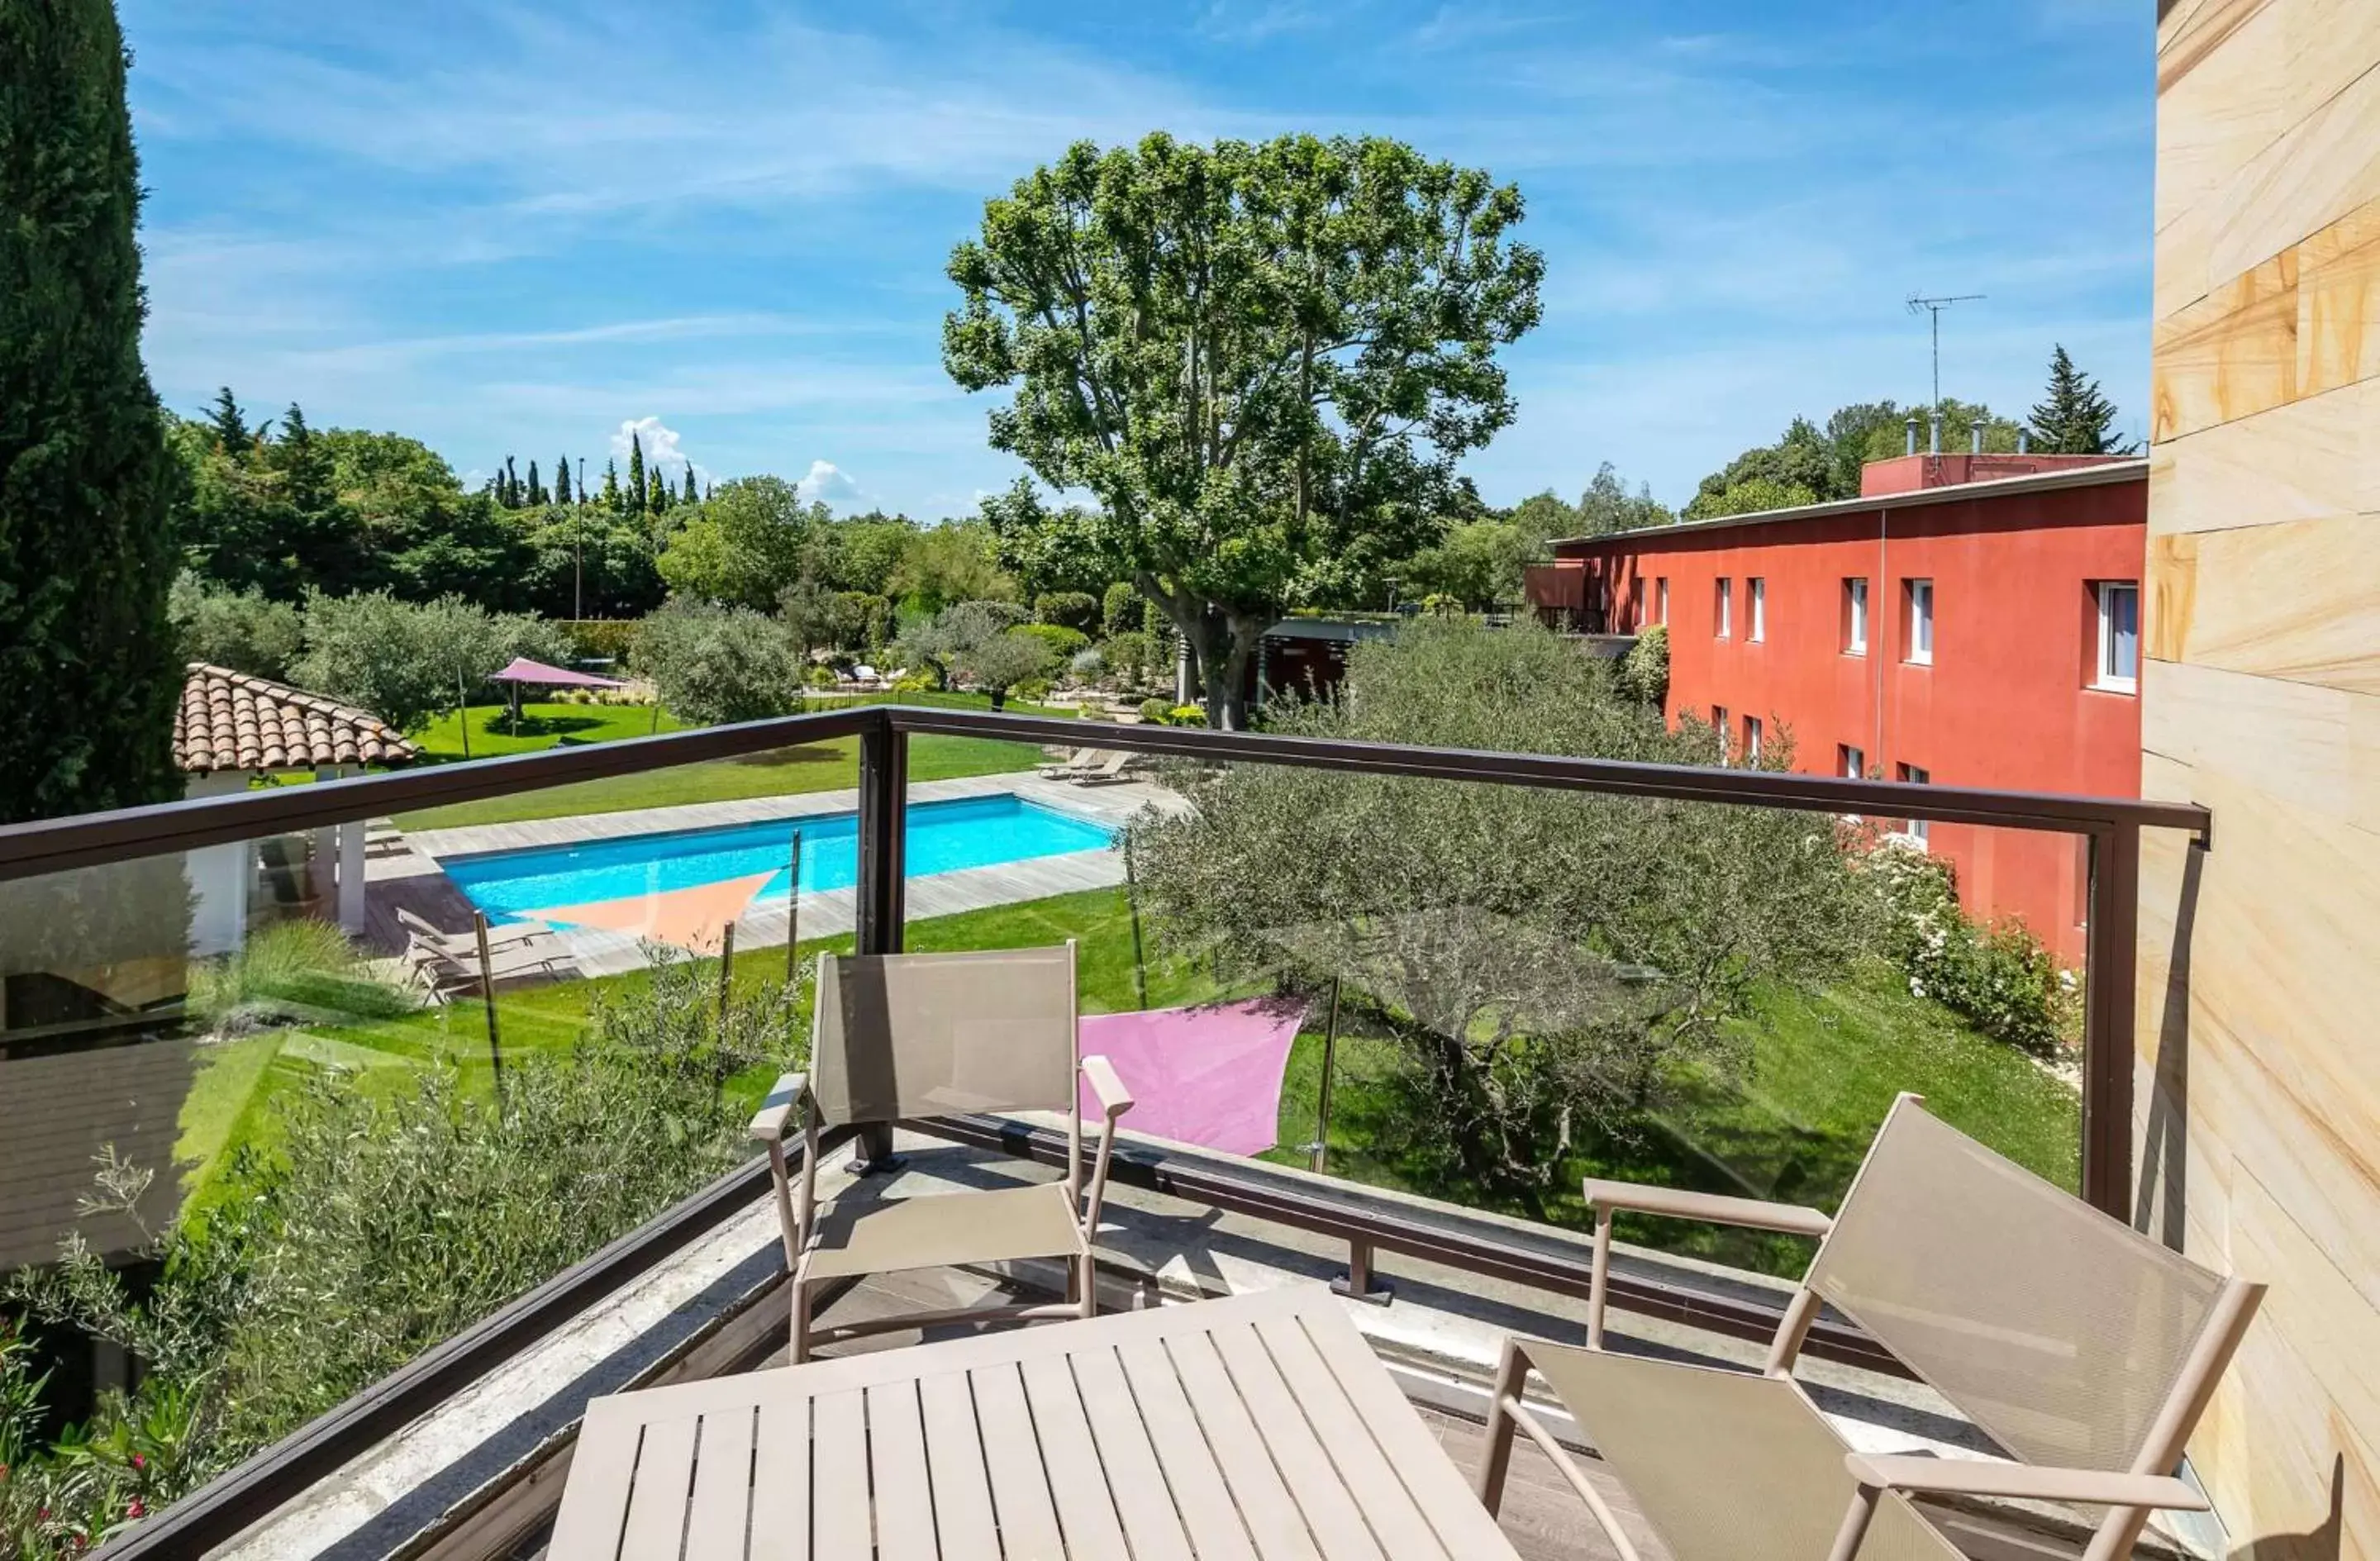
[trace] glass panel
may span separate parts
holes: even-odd
[[[2074,857],[2063,836],[1938,826],[1930,855],[1861,822],[1812,814],[1235,763],[1220,766],[1148,758],[1098,780],[1009,777],[1017,803],[1117,831],[1112,847],[1040,850],[1017,832],[1003,865],[911,879],[905,945],[912,950],[1018,948],[1077,939],[1084,1052],[1107,1055],[1137,1099],[1127,1130],[1583,1230],[1582,1177],[1610,1176],[1833,1207],[1898,1091],[1922,1092],[1943,1117],[2070,1189],[2079,1184],[2080,1098],[2075,1081],[2079,939],[2063,923]],[[1448,745],[1585,752],[1709,764],[1718,743],[1698,721],[1665,732],[1649,712],[1614,706],[1597,671],[1539,668],[1551,688],[1524,696],[1534,725],[1509,724],[1508,686],[1447,666],[1435,688],[1426,669],[1366,647],[1351,660],[1349,696],[1337,706],[1273,705],[1265,718],[1278,731],[1388,737],[1409,719]],[[1626,1240],[1774,1273],[1798,1273],[1809,1249],[1792,1240],[1631,1219]],[[1791,732],[1772,720],[1759,735],[1759,768],[1794,767]],[[2073,946],[2038,947],[1992,918],[2057,928]],[[1373,679],[1383,660],[1420,686],[1396,694]],[[1468,711],[1412,711],[1459,691]]]

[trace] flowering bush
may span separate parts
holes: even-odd
[[[2076,1015],[2074,985],[2045,947],[2015,918],[1985,924],[1969,917],[1959,903],[1950,865],[1902,839],[1889,838],[1873,846],[1862,861],[1884,904],[1884,950],[1908,975],[1912,993],[1956,1011],[1995,1039],[2040,1055],[2056,1054],[2071,1032]]]

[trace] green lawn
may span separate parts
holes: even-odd
[[[431,829],[851,788],[857,784],[858,738],[847,737],[730,759],[678,766],[410,813],[396,820],[406,829]],[[591,742],[647,734],[653,718],[650,708],[530,704],[524,708],[524,732],[517,739],[508,734],[506,713],[500,708],[473,708],[470,712],[474,758],[555,746],[563,741]],[[1040,749],[1032,744],[920,733],[910,741],[908,775],[914,782],[1025,770],[1041,762]],[[443,762],[461,759],[461,726],[451,714],[433,724],[423,739],[426,751]],[[989,700],[978,696],[921,694],[901,696],[905,700],[988,710]],[[1039,708],[1011,703],[1018,713],[1048,714]],[[677,730],[677,722],[663,715],[662,731]]]
[[[1897,1091],[1919,1090],[1936,1113],[2053,1180],[2074,1187],[2079,1172],[2079,1102],[2074,1091],[2012,1049],[1982,1037],[1878,964],[1820,994],[1769,988],[1737,1027],[1749,1059],[1742,1079],[1694,1071],[1673,1080],[1669,1107],[1629,1141],[1588,1140],[1567,1158],[1545,1216],[1572,1227],[1588,1223],[1575,1189],[1583,1176],[1609,1176],[1834,1207]],[[387,1019],[261,1036],[215,1048],[183,1116],[182,1157],[214,1165],[227,1144],[270,1137],[271,1097],[326,1063],[358,1069],[370,1087],[394,1087],[405,1070],[447,1059],[473,1089],[487,1089],[491,1065],[482,1008],[466,1003]],[[905,944],[917,951],[1032,946],[1076,938],[1083,1007],[1090,1012],[1185,1004],[1231,995],[1202,970],[1178,957],[1137,962],[1125,892],[1109,889],[912,923]],[[1474,1205],[1532,1213],[1451,1178],[1434,1144],[1414,1143],[1394,1047],[1350,1004],[1340,1035],[1329,1168],[1336,1174]],[[650,979],[640,973],[504,993],[499,1003],[505,1056],[566,1046],[583,1033],[594,990],[631,988]],[[1794,1273],[1808,1254],[1793,1239],[1622,1219],[1625,1239],[1748,1267]],[[1318,1003],[1290,1058],[1281,1105],[1280,1144],[1264,1158],[1304,1167],[1316,1123],[1325,1013]],[[739,990],[783,977],[783,951],[748,950],[734,970]],[[738,1083],[756,1095],[772,1071],[763,1066]],[[804,950],[849,948],[848,937],[803,942]]]

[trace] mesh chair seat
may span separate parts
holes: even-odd
[[[1073,1202],[1063,1185],[1051,1183],[1011,1189],[940,1194],[874,1203],[841,1199],[820,1211],[800,1273],[804,1281],[905,1270],[1040,1258],[1079,1259],[1090,1251]]]
[[[1790,1380],[1534,1342],[1526,1347],[1531,1364],[1544,1376],[1680,1561],[1815,1561],[1828,1555],[1856,1485],[1843,1463],[1850,1447]],[[1958,1561],[1961,1554],[1897,1493],[1880,1502],[1860,1561]]]

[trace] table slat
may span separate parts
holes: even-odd
[[[1074,1377],[1115,1508],[1126,1534],[1134,1561],[1194,1561],[1173,1495],[1160,1469],[1139,1410],[1112,1349],[1101,1348],[1073,1356]]]
[[[999,1530],[1007,1561],[1066,1561],[1033,1421],[1016,1365],[1008,1362],[978,1368],[970,1375]]]
[[[639,1452],[620,1551],[621,1561],[677,1561],[686,1520],[687,1498],[691,1483],[698,1421],[690,1417],[647,1424]]]
[[[1313,1348],[1296,1318],[1285,1318],[1257,1325],[1257,1340],[1302,1411],[1382,1548],[1393,1561],[1447,1561],[1447,1553],[1378,1446],[1372,1431]]]
[[[869,1504],[865,1399],[860,1390],[850,1390],[820,1396],[813,1400],[812,1486],[813,1553],[819,1561],[863,1561],[871,1554],[873,1536]]]
[[[1308,1525],[1208,1338],[1196,1335],[1171,1340],[1165,1349],[1257,1548],[1265,1561],[1318,1561],[1322,1553]]]
[[[625,1516],[641,1428],[638,1420],[623,1413],[603,1414],[591,1408],[571,1454],[564,1503],[556,1521],[551,1547],[553,1555],[613,1556],[617,1553]]]
[[[751,1411],[731,1410],[705,1416],[701,1422],[686,1536],[685,1561],[745,1561],[747,1516],[750,1498],[754,1415]]]
[[[942,1561],[1002,1561],[985,1460],[982,1433],[978,1429],[971,1388],[965,1373],[947,1373],[923,1378],[918,1384],[921,1419]]]
[[[759,1406],[756,1442],[756,1471],[751,1508],[750,1561],[810,1561],[812,1468],[811,1404],[808,1398],[776,1398]]]
[[[1068,1361],[1062,1356],[1044,1356],[1021,1361],[1020,1372],[1040,1441],[1043,1460],[1064,1536],[1069,1561],[1130,1561],[1130,1556]]]
[[[878,1561],[936,1561],[934,1494],[929,1483],[917,1389],[913,1383],[896,1383],[869,1387],[866,1394]]]
[[[1329,1458],[1249,1324],[1236,1323],[1218,1326],[1210,1333],[1214,1346],[1329,1561],[1382,1561],[1382,1553],[1354,1501],[1335,1472]]]
[[[1195,1552],[1201,1561],[1256,1561],[1256,1554],[1236,1505],[1162,1343],[1149,1341],[1126,1345],[1117,1356],[1135,1401],[1145,1428]],[[1301,1542],[1305,1531],[1284,1491],[1279,1496]]]
[[[1469,1482],[1394,1384],[1353,1324],[1342,1313],[1305,1318],[1303,1331],[1357,1410],[1364,1415],[1381,1448],[1451,1553],[1458,1556],[1494,1555],[1511,1544],[1495,1519],[1480,1504]],[[1260,1332],[1277,1325],[1269,1322],[1259,1325]]]

